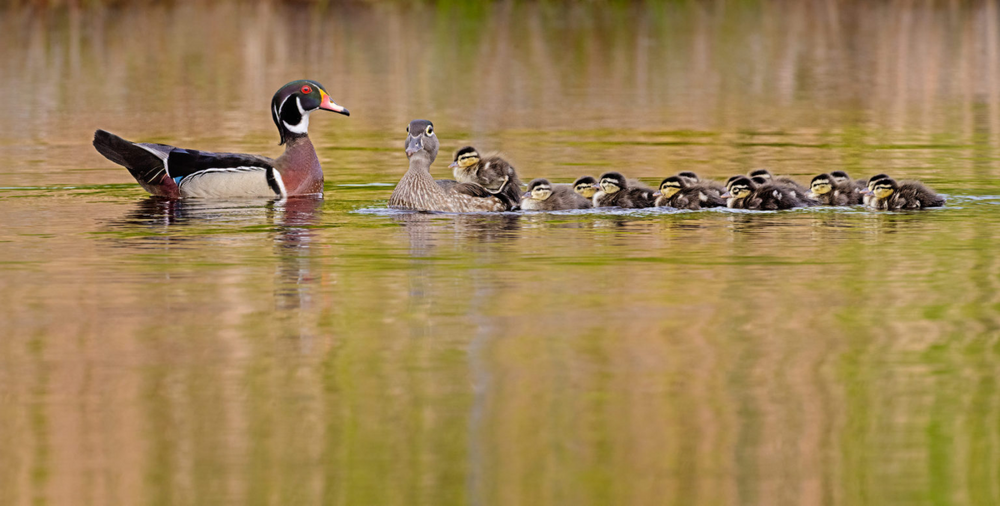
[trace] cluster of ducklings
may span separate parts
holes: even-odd
[[[664,179],[656,190],[626,179],[620,172],[609,172],[602,175],[599,180],[589,176],[580,177],[571,185],[554,185],[545,179],[535,179],[529,183],[527,192],[523,194],[520,207],[525,210],[553,210],[598,207],[643,208],[650,207],[667,207],[690,210],[717,207],[753,210],[779,210],[818,205],[839,206],[863,205],[875,210],[912,210],[943,206],[946,200],[919,182],[913,181],[898,183],[886,174],[880,174],[868,179],[853,180],[843,170],[817,175],[812,179],[808,188],[787,177],[775,177],[767,169],[758,169],[745,176],[739,175],[731,177],[725,184],[703,179],[693,172],[682,172]]]

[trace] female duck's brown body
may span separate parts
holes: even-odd
[[[409,124],[406,144],[406,152],[409,159],[409,168],[395,188],[388,202],[390,208],[424,211],[455,212],[485,212],[510,210],[513,205],[502,197],[502,191],[495,195],[481,186],[473,183],[457,183],[444,190],[430,175],[430,167],[436,157],[439,145],[431,122],[426,120],[414,120]]]

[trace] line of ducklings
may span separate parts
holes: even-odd
[[[719,207],[753,210],[780,210],[820,205],[833,206],[848,206],[863,205],[874,210],[913,210],[944,206],[945,199],[917,181],[898,182],[884,173],[867,179],[853,180],[843,170],[817,175],[811,180],[808,188],[787,177],[776,177],[763,168],[745,175],[732,176],[724,185],[714,181],[701,179],[697,174],[687,171],[665,178],[656,191],[628,178],[617,172],[604,173],[598,181],[589,176],[580,177],[571,185],[553,185],[546,179],[532,180],[522,197],[521,210],[555,210],[594,207],[615,207],[630,208],[667,207],[690,210]]]
[[[415,120],[407,127],[406,153],[411,166],[390,197],[389,208],[457,212],[522,210],[547,211],[608,207],[631,208],[667,207],[690,210],[719,207],[753,210],[780,210],[819,205],[844,206],[862,205],[877,210],[911,210],[943,206],[946,200],[916,180],[898,182],[883,173],[866,180],[853,180],[842,170],[814,176],[808,188],[787,177],[775,176],[764,168],[729,178],[725,185],[701,178],[693,172],[682,172],[664,179],[656,190],[616,172],[603,173],[599,179],[588,176],[580,177],[572,184],[554,184],[543,178],[531,180],[525,193],[520,192],[521,182],[513,165],[497,155],[481,156],[474,147],[468,146],[457,151],[449,168],[453,169],[454,180],[433,180],[429,170],[438,152],[438,142],[431,121]]]

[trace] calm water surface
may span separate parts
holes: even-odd
[[[753,2],[579,7],[557,4],[314,7],[234,4],[82,10],[0,10],[0,490],[0,504],[785,505],[996,505],[1000,501],[1000,17],[994,4]],[[614,169],[652,184],[682,169],[720,178],[761,166],[802,179],[836,168],[864,177],[881,171],[924,181],[950,198],[944,210],[891,214],[836,207],[775,213],[641,211],[447,216],[389,212],[384,203],[407,164],[401,148],[409,119],[432,118],[443,146],[434,174],[444,178],[451,151],[467,144],[505,152],[525,176],[561,181]],[[315,114],[310,129],[327,175],[326,200],[165,202],[149,199],[124,170],[99,156],[88,143],[96,127],[138,140],[222,151],[280,154],[267,104],[279,85],[304,76],[321,81],[352,116]]]

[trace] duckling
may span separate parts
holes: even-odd
[[[709,207],[726,207],[726,202],[711,189],[697,183],[689,184],[690,178],[678,175],[666,178],[660,183],[659,191],[653,194],[656,198],[654,205],[658,207],[666,206],[681,209],[698,210]]]
[[[853,179],[844,171],[838,170],[829,173],[835,183],[839,184],[852,189],[853,192],[851,205],[861,204],[863,199],[863,193],[867,186],[867,179]]]
[[[727,199],[727,207],[739,209],[762,210],[774,210],[789,209],[803,206],[800,200],[795,197],[791,190],[786,187],[767,182],[760,184],[755,183],[752,179],[745,176],[740,176],[732,178],[728,186],[728,192],[721,197]]]
[[[823,173],[816,176],[811,180],[809,197],[818,201],[821,205],[838,206],[843,206],[856,204],[858,199],[859,194],[855,192],[853,186],[848,183],[837,182],[836,178],[830,174]]]
[[[875,182],[888,178],[889,176],[883,173],[880,173],[868,179],[867,183],[864,189],[861,190],[862,196],[862,205],[867,206],[874,200],[874,196],[871,190],[873,190]]]
[[[766,180],[766,182],[787,187],[793,191],[794,191],[794,196],[801,199],[809,194],[809,190],[799,183],[789,177],[783,176],[779,176],[775,177],[768,169],[758,169],[752,171],[747,175],[750,177],[760,177]]]
[[[414,120],[409,124],[404,145],[409,164],[409,168],[395,188],[388,202],[389,208],[423,211],[461,212],[506,211],[511,209],[517,204],[506,197],[505,186],[511,184],[509,179],[499,187],[496,194],[492,194],[485,188],[475,183],[457,183],[450,185],[447,189],[437,184],[430,173],[430,167],[437,155],[439,145],[432,122],[425,120]]]
[[[607,207],[640,208],[652,207],[655,201],[653,196],[654,190],[638,183],[630,186],[626,179],[620,172],[608,172],[601,176],[599,185],[600,189],[593,196],[593,207]]]
[[[515,202],[519,202],[521,196],[520,189],[522,185],[514,167],[501,157],[494,155],[482,157],[474,147],[466,146],[456,152],[453,163],[449,165],[453,172],[456,181],[460,183],[475,183],[489,190],[495,194],[503,187],[508,198]]]
[[[874,198],[869,200],[869,207],[880,210],[915,210],[930,207],[942,207],[945,203],[945,199],[938,195],[918,181],[907,181],[900,184],[891,178],[887,177],[873,182],[871,191]]]
[[[522,195],[521,204],[521,210],[551,211],[555,210],[584,209],[592,207],[591,201],[576,193],[570,185],[561,184],[553,185],[546,179],[539,178],[531,181],[528,186],[528,190]]]
[[[573,184],[573,188],[575,193],[585,198],[589,201],[592,201],[594,194],[598,191],[597,180],[591,176],[584,176],[577,179]]]
[[[696,173],[689,171],[682,171],[675,175],[683,179],[688,186],[695,186],[697,185],[716,194],[716,196],[721,198],[722,194],[726,193],[726,186],[715,181],[701,179]]]

